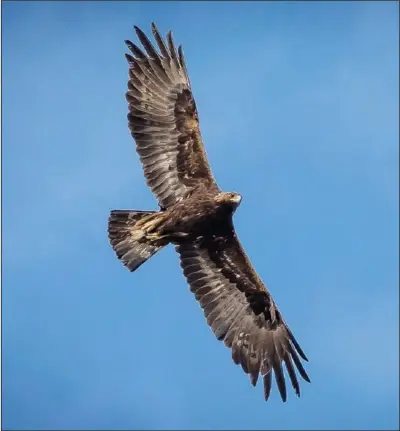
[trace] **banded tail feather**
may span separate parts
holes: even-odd
[[[108,224],[108,235],[110,243],[117,256],[130,271],[134,271],[167,244],[148,237],[146,227],[150,224],[156,221],[160,213],[153,211],[112,210],[110,214]]]

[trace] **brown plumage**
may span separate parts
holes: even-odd
[[[126,44],[134,56],[126,55],[130,67],[127,97],[129,105],[128,123],[144,170],[147,183],[159,201],[160,211],[112,211],[109,220],[109,240],[119,258],[132,272],[164,246],[174,244],[179,255],[183,272],[193,293],[203,310],[208,323],[216,337],[232,349],[232,360],[240,365],[255,387],[260,373],[263,378],[265,400],[270,396],[271,378],[273,372],[283,402],[287,397],[283,363],[296,394],[301,395],[295,369],[307,381],[310,381],[299,357],[308,360],[285,322],[270,294],[252,266],[235,233],[232,217],[241,200],[237,193],[223,193],[216,184],[206,157],[199,127],[199,119],[189,80],[181,45],[176,51],[171,32],[167,33],[166,44],[153,23],[152,30],[159,52],[140,29],[134,27],[145,52],[128,40]]]

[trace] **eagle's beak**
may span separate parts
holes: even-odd
[[[231,198],[232,202],[233,202],[237,205],[239,205],[242,199],[242,196],[238,194],[236,195]]]

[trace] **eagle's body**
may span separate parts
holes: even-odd
[[[233,214],[241,199],[240,195],[233,193],[205,193],[201,191],[196,193],[184,200],[176,203],[172,206],[164,211],[157,214],[155,218],[157,228],[153,229],[154,234],[169,240],[167,241],[178,245],[189,240],[194,241],[204,237],[206,238],[219,232],[229,225]]]
[[[252,266],[236,235],[233,223],[233,215],[241,200],[241,196],[234,192],[223,193],[216,184],[207,160],[200,133],[198,115],[189,80],[181,47],[177,51],[169,32],[166,45],[153,23],[152,28],[160,53],[153,46],[141,30],[135,27],[137,34],[145,49],[146,54],[131,42],[126,41],[135,58],[127,54],[130,70],[127,97],[129,109],[128,119],[148,184],[157,198],[161,211],[116,210],[111,212],[108,229],[110,242],[118,257],[132,272],[158,251],[169,244],[175,244],[184,274],[216,337],[232,349],[232,359],[249,374],[252,385],[256,384],[259,374],[263,375],[265,398],[269,398],[273,371],[282,399],[286,401],[286,387],[282,366],[284,362],[296,394],[300,394],[295,368],[305,380],[310,381],[299,358],[307,359],[282,317],[270,294]]]

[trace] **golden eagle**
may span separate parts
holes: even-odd
[[[129,106],[128,120],[148,185],[159,201],[160,211],[111,210],[108,228],[109,240],[118,257],[130,271],[134,271],[159,250],[169,244],[174,244],[179,255],[182,269],[192,292],[202,308],[208,323],[216,337],[232,349],[232,359],[236,364],[240,364],[254,387],[260,374],[263,378],[265,399],[269,399],[273,371],[282,400],[287,401],[286,386],[282,365],[285,364],[292,385],[298,397],[301,392],[294,367],[306,381],[310,381],[299,357],[308,360],[284,320],[273,299],[251,264],[235,232],[232,217],[241,200],[239,193],[222,192],[216,183],[206,157],[199,127],[199,119],[181,46],[176,48],[170,31],[164,41],[153,22],[152,30],[159,52],[138,27],[134,27],[145,52],[130,41],[125,41],[133,56],[126,54],[129,65],[129,81],[126,96]]]

